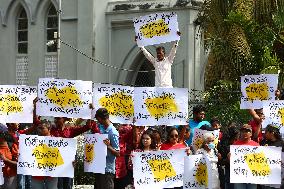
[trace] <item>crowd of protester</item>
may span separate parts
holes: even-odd
[[[98,109],[95,116],[97,121],[88,120],[84,126],[77,126],[83,121],[79,119],[75,125],[66,125],[67,118],[59,117],[54,118],[54,124],[44,120],[34,114],[34,123],[26,129],[19,129],[20,124],[16,123],[7,123],[7,131],[0,132],[0,158],[4,163],[2,170],[4,178],[4,184],[0,188],[11,189],[22,188],[33,189],[71,189],[73,184],[73,179],[69,178],[61,178],[33,176],[17,175],[17,162],[19,154],[19,134],[36,134],[40,136],[48,136],[68,138],[73,138],[85,132],[94,133],[108,134],[108,139],[104,140],[104,144],[107,146],[106,169],[106,174],[95,174],[95,183],[88,183],[94,185],[96,189],[115,189],[134,188],[133,182],[133,152],[140,152],[164,150],[184,149],[188,155],[193,154],[204,154],[208,159],[212,168],[212,185],[214,189],[240,189],[273,188],[276,186],[262,186],[254,184],[236,184],[230,183],[230,145],[273,146],[283,147],[283,142],[280,133],[279,128],[273,125],[268,125],[263,132],[262,127],[262,122],[264,118],[262,110],[248,110],[252,116],[252,120],[240,125],[233,122],[226,126],[221,127],[220,120],[214,116],[209,122],[205,120],[205,108],[202,106],[197,106],[193,108],[193,119],[190,119],[188,125],[171,127],[165,126],[146,127],[142,126],[128,125],[114,125],[109,118],[109,114],[107,110],[103,108]],[[196,150],[192,145],[193,135],[196,128],[210,131],[219,129],[219,142],[217,148],[214,142],[214,137],[211,133],[204,134],[204,141],[200,149]]]

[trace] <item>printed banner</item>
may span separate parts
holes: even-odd
[[[166,88],[144,87],[138,87],[134,89],[134,106],[135,118],[136,120],[135,125],[139,126],[143,125],[143,126],[166,125],[187,125],[188,111],[188,90],[184,88]]]
[[[275,91],[277,90],[278,82],[278,75],[276,74],[266,74],[262,75],[252,75],[242,76],[241,79],[241,91],[242,93],[240,109],[258,109],[263,108],[263,101],[268,100],[274,100],[275,98]]]
[[[135,189],[156,188],[167,188],[180,187],[183,185],[184,161],[184,157],[186,156],[185,149],[178,150],[173,150],[142,152],[133,152],[133,171],[134,183]]]
[[[109,135],[105,134],[100,134],[96,133],[98,134],[85,134],[84,137],[84,163],[84,170],[85,172],[89,172],[105,174],[106,163],[107,147],[103,142],[103,140],[107,139]]]
[[[180,40],[180,36],[178,34],[177,36],[178,26],[177,16],[175,12],[170,12],[168,13],[157,13],[144,16],[136,18],[133,19],[135,30],[136,36],[138,37],[137,39],[137,43],[138,47],[151,45]]]
[[[204,134],[207,133],[211,133],[214,138],[214,142],[216,147],[217,147],[219,139],[219,132],[221,131],[217,130],[211,131],[203,130],[196,128],[194,130],[193,140],[193,144],[192,142],[194,150],[197,151],[199,149],[201,149],[204,142]]]
[[[89,106],[92,102],[92,81],[70,80],[60,79],[44,78],[40,78],[38,85],[38,94],[39,100],[37,104],[37,115],[44,116],[64,117],[73,118],[91,119],[91,110]]]
[[[265,184],[281,184],[281,147],[265,146],[245,146],[231,145],[230,148],[231,157],[230,160],[230,183],[244,183]]]
[[[201,155],[191,155],[184,158],[184,178],[183,183],[184,183],[183,187],[184,189],[188,188],[193,189],[211,189],[212,187],[212,171],[211,165],[209,161],[205,156]]]
[[[101,108],[105,108],[109,111],[110,115],[110,120],[114,123],[129,124],[133,123],[134,111],[133,97],[134,91],[134,87],[126,86],[113,85],[101,84],[94,84],[93,91],[94,94],[93,99],[93,103],[94,107],[93,116],[94,116],[97,109]]]
[[[17,167],[17,173],[19,174],[37,176],[65,177],[74,177],[74,172],[73,161],[75,161],[75,158],[77,146],[77,140],[72,138],[48,137],[33,135],[27,135],[21,134],[19,137],[19,155]]]
[[[284,100],[275,100],[271,101],[264,101],[263,104],[263,112],[265,116],[265,118],[262,125],[262,128],[266,128],[268,124],[271,124],[280,128],[280,132],[283,133],[284,133]]]
[[[36,87],[23,86],[9,85],[0,85],[0,122],[3,123],[32,123],[33,121],[33,101],[36,97],[37,95],[37,91]]]

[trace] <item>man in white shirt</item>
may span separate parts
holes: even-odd
[[[147,51],[145,47],[141,47],[141,49],[146,58],[152,63],[155,69],[155,87],[167,87],[172,88],[171,67],[173,63],[175,56],[178,44],[178,41],[176,41],[167,57],[165,55],[165,48],[161,46],[160,46],[156,48],[157,58],[154,57],[151,53]],[[182,33],[178,32],[177,31],[177,35],[179,35]]]

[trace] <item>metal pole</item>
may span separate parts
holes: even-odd
[[[58,3],[59,3],[58,8],[58,27],[57,42],[57,77],[60,78],[59,70],[60,60],[60,52],[61,48],[60,50],[61,44],[60,40],[61,34],[61,12],[62,14],[61,0],[59,0]]]

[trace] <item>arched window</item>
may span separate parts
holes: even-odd
[[[154,87],[155,85],[155,72],[153,70],[155,69],[153,65],[145,58],[140,68],[135,81],[135,86],[144,87]]]
[[[21,8],[21,9],[17,18],[17,49],[18,54],[27,54],[28,52],[28,20],[27,15],[24,8]]]
[[[58,15],[56,10],[54,6],[52,5],[51,5],[48,10],[47,20],[46,24],[46,31],[47,43],[49,43],[51,44],[49,45],[47,45],[47,52],[57,52],[57,43],[54,37],[55,37],[54,34],[56,32],[58,32]],[[50,43],[50,42],[54,41],[53,42],[55,43]]]

